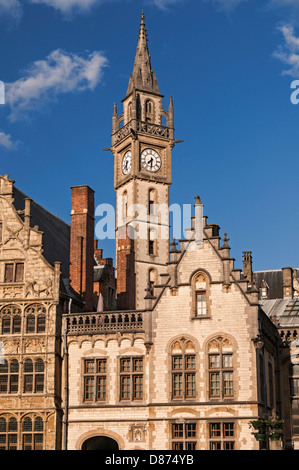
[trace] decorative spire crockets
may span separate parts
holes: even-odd
[[[141,18],[136,54],[132,76],[131,74],[130,78],[129,83],[127,91],[127,96],[135,90],[150,92],[157,94],[160,94],[155,72],[153,72],[151,65],[151,57],[149,52],[148,45],[147,34],[145,26],[145,17],[143,12]]]

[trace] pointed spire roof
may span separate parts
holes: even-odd
[[[148,43],[147,34],[145,26],[145,17],[143,12],[141,17],[139,33],[136,53],[133,71],[132,75],[130,77],[129,83],[127,91],[127,95],[131,94],[135,90],[133,89],[158,94],[160,95],[160,93],[157,80],[156,75],[153,71],[151,65],[151,58],[148,47]]]

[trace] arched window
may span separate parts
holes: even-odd
[[[194,399],[196,396],[196,358],[195,347],[192,341],[182,338],[176,341],[172,344],[171,351],[171,396],[172,400],[179,400]]]
[[[8,306],[6,306],[2,309],[1,313],[2,323],[2,334],[19,334],[21,331],[21,310],[18,306],[12,305]]]
[[[26,321],[26,334],[44,333],[46,329],[46,309],[43,305],[39,304],[34,304],[27,307],[25,311]]]
[[[154,122],[154,105],[152,101],[150,100],[146,100],[145,105],[145,118],[146,122]]]
[[[150,229],[148,232],[148,254],[151,255],[156,255],[157,253],[157,244],[156,246],[157,240],[157,234],[155,229]]]
[[[131,101],[128,105],[128,121],[130,121],[132,117],[132,103]]]
[[[0,363],[0,393],[11,394],[18,392],[19,374],[19,364],[16,359],[12,359],[9,363],[6,359],[3,363]]]
[[[27,417],[23,419],[22,430],[22,436],[23,450],[43,450],[43,445],[44,435],[43,437],[44,429],[44,425],[43,421],[41,417],[37,417],[33,418],[31,417]]]
[[[122,208],[123,214],[122,212],[124,224],[126,224],[127,220],[128,210],[128,196],[127,191],[124,191],[123,196],[123,210]]]
[[[43,360],[39,358],[33,363],[32,359],[26,359],[24,363],[24,393],[42,393],[44,390],[44,364]]]
[[[18,432],[18,426],[16,418],[12,417],[0,417],[0,450],[17,450]]]
[[[156,197],[156,190],[152,189],[150,189],[148,195],[148,214],[150,215],[154,215],[155,213],[155,205],[157,204]]]
[[[208,295],[209,285],[208,278],[206,274],[202,272],[198,272],[193,276],[192,285],[193,293],[194,315],[196,318],[200,318],[209,315]]]
[[[211,340],[208,345],[208,355],[209,387],[209,399],[220,399],[233,397],[234,393],[234,389],[233,378],[234,374],[233,363],[233,349],[231,341],[220,336]]]

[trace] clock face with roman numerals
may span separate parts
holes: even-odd
[[[144,168],[148,171],[153,172],[157,172],[161,167],[162,163],[160,155],[154,150],[150,148],[146,148],[148,149],[143,150],[141,154],[141,163]]]
[[[124,175],[128,174],[130,172],[131,168],[131,159],[132,161],[131,151],[127,151],[124,156],[123,158],[122,165],[122,171]]]

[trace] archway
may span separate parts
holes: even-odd
[[[85,440],[82,446],[82,450],[102,450],[115,451],[119,450],[119,448],[118,444],[114,439],[104,436],[95,436]]]

